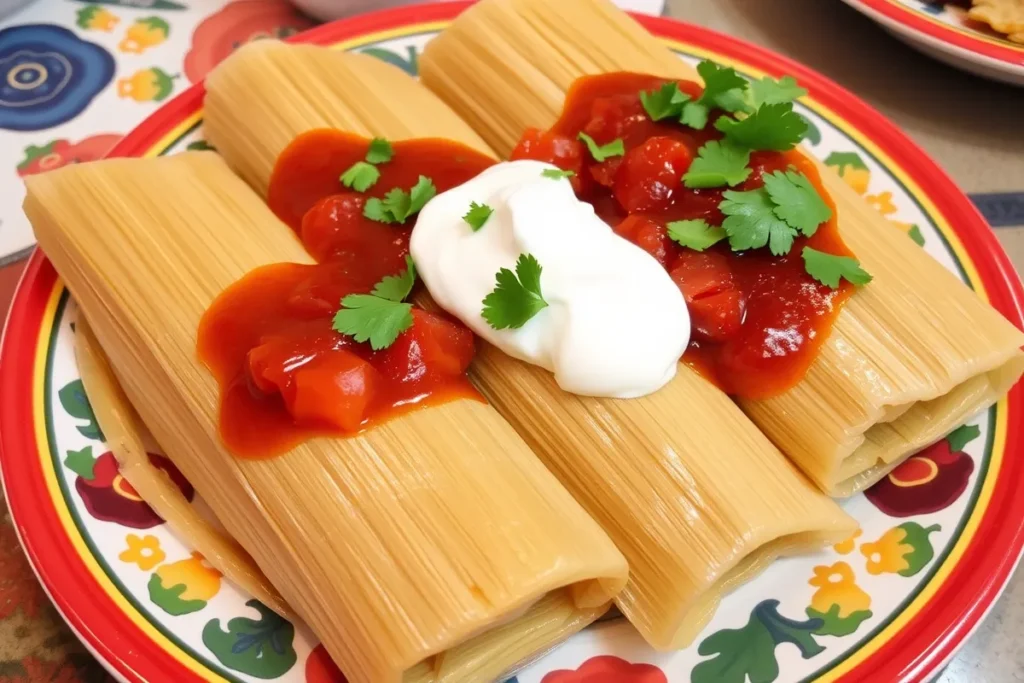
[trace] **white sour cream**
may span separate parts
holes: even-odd
[[[411,237],[411,252],[419,274],[436,302],[479,335],[508,354],[551,371],[562,390],[583,395],[630,398],[653,393],[671,380],[689,340],[690,320],[682,294],[659,263],[643,250],[615,234],[588,204],[577,199],[568,180],[544,177],[542,171],[556,168],[543,162],[523,160],[497,164],[464,184],[436,196],[421,210]],[[495,287],[496,274],[502,267],[513,271],[520,254],[532,254],[542,267],[541,292],[548,305],[519,329],[495,330],[482,316],[483,300]],[[480,230],[474,232],[463,219],[472,202],[489,205],[494,211]]]

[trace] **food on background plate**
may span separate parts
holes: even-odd
[[[665,649],[687,645],[714,612],[722,595],[757,574],[778,556],[806,552],[843,540],[854,530],[854,522],[799,474],[722,392],[682,366],[664,387],[640,398],[620,399],[584,396],[563,391],[547,369],[516,360],[492,344],[477,339],[477,353],[468,376],[603,527],[630,562],[630,581],[616,603],[654,646]],[[434,135],[484,151],[481,139],[410,78],[395,68],[357,55],[341,55],[325,49],[263,42],[240,49],[208,78],[204,131],[229,164],[265,196],[279,217],[296,231],[314,257],[330,259],[336,245],[358,234],[365,243],[382,234],[408,236],[411,209],[423,209],[419,201],[457,155],[412,158],[409,153],[431,141],[406,139]],[[482,237],[507,207],[494,200],[493,215],[467,201],[464,229]],[[392,101],[386,111],[350,106],[353,90]],[[516,258],[506,268],[520,286],[530,286],[529,266],[518,268]],[[541,178],[570,202],[566,180],[556,173]],[[384,162],[374,150],[373,136],[387,140],[394,154]],[[422,289],[411,298],[429,310],[436,305]],[[665,274],[651,261],[646,272],[668,284]],[[592,245],[575,245],[582,256]],[[352,133],[368,137],[356,145]]]
[[[478,398],[449,394],[445,402],[426,401],[347,438],[329,419],[316,422],[318,438],[278,443],[285,453],[230,451],[217,423],[222,393],[213,372],[197,358],[197,336],[217,297],[230,296],[260,275],[277,284],[304,270],[286,299],[251,300],[237,310],[237,330],[246,331],[261,307],[292,312],[274,319],[279,336],[318,328],[320,336],[335,336],[338,348],[306,347],[300,334],[292,361],[264,363],[250,373],[254,395],[286,411],[289,373],[297,402],[320,391],[336,401],[316,366],[339,360],[374,364],[372,342],[360,347],[331,331],[334,311],[319,309],[317,292],[337,293],[337,282],[319,291],[321,271],[257,195],[212,152],[190,152],[160,159],[110,159],[28,177],[25,207],[39,242],[75,298],[110,363],[115,377],[157,442],[200,493],[231,536],[245,549],[295,613],[311,626],[353,683],[492,680],[600,617],[626,580],[627,565],[609,539],[492,408]],[[332,389],[345,395],[359,383],[343,371]],[[239,334],[222,338],[226,348],[247,341]],[[359,105],[385,107],[366,93]],[[418,361],[408,344],[404,361]],[[415,340],[424,343],[437,327]]]
[[[696,72],[625,14],[604,0],[483,0],[467,10],[424,50],[420,63],[422,81],[457,111],[499,154],[543,158],[578,174],[577,191],[623,234],[653,252],[690,288],[695,274],[711,283],[690,293],[695,342],[706,343],[731,332],[743,338],[745,324],[771,314],[774,307],[747,285],[749,260],[771,260],[766,251],[787,253],[770,267],[804,270],[835,299],[817,310],[805,309],[780,329],[764,326],[763,355],[735,361],[759,363],[765,354],[797,366],[784,383],[751,391],[749,373],[707,373],[737,394],[737,402],[761,429],[828,494],[844,497],[873,484],[915,451],[937,440],[1003,395],[1024,372],[1024,335],[908,239],[893,229],[831,171],[797,151],[786,151],[806,126],[791,108],[797,85],[792,79],[763,79],[749,84],[732,70],[707,62]],[[666,178],[648,175],[648,187],[623,180],[640,168],[664,163]],[[809,345],[788,343],[803,331],[822,335]],[[707,371],[708,357],[703,350],[688,355]],[[518,74],[513,97],[509,96],[508,74]],[[616,79],[637,79],[625,93]],[[724,354],[716,354],[710,370],[720,370]],[[793,254],[791,240],[812,249]],[[606,154],[621,139],[622,155]],[[842,297],[848,297],[832,321],[832,313]],[[745,320],[737,326],[737,310],[745,310]],[[808,326],[807,313],[815,314],[819,322]],[[738,292],[738,302],[720,295]],[[708,293],[719,298],[706,308]]]
[[[986,24],[999,33],[1005,34],[1010,41],[1024,44],[1024,3],[1020,0],[973,0],[971,9],[967,12],[969,18]]]

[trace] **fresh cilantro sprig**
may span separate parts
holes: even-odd
[[[495,329],[520,328],[539,312],[548,306],[541,293],[540,280],[542,268],[534,256],[530,254],[521,254],[515,266],[515,273],[506,268],[500,269],[496,275],[496,287],[483,300],[482,317]]]
[[[702,130],[706,127],[710,110],[717,108],[730,112],[742,112],[753,111],[747,100],[746,92],[749,86],[748,81],[733,69],[728,67],[723,67],[709,60],[704,60],[696,67],[705,85],[704,90],[700,97],[695,99],[680,90],[677,83],[667,83],[657,90],[640,93],[641,102],[649,117],[655,121],[671,118],[678,118],[679,122],[696,129]]]
[[[807,122],[793,110],[793,103],[788,103],[764,104],[746,118],[738,119],[722,116],[716,122],[715,127],[725,135],[725,139],[735,144],[753,150],[786,151],[793,149],[806,135],[808,128]]]
[[[371,198],[366,201],[363,214],[366,218],[383,223],[403,223],[412,215],[421,210],[426,203],[436,195],[437,191],[435,186],[430,178],[420,175],[416,184],[408,192],[399,188],[394,188],[387,193],[383,199],[377,198]]]
[[[839,256],[816,250],[806,246],[802,252],[806,270],[811,277],[825,285],[834,289],[838,287],[841,279],[845,279],[855,285],[865,285],[873,279],[871,275],[864,270],[857,259],[850,257]]]
[[[575,172],[571,170],[553,169],[544,169],[541,174],[543,177],[556,180],[561,179],[566,179],[574,176]]]
[[[670,82],[663,85],[660,89],[652,91],[641,91],[639,95],[642,105],[650,118],[654,121],[659,121],[670,117],[676,118],[681,115],[683,105],[692,98],[680,90],[678,84],[674,82]]]
[[[493,208],[486,204],[479,204],[476,202],[471,202],[470,207],[466,214],[463,216],[463,220],[469,225],[473,232],[479,231],[487,221],[493,212]]]
[[[755,109],[766,104],[775,104],[792,102],[806,95],[808,91],[801,87],[792,76],[784,76],[778,80],[767,77],[752,82],[750,86],[750,104]]]
[[[333,329],[342,334],[350,336],[357,342],[369,342],[373,350],[381,350],[393,344],[399,335],[413,325],[412,304],[403,301],[411,293],[416,277],[414,264],[410,257],[406,256],[406,269],[397,275],[387,276],[377,283],[370,294],[354,294],[345,296],[341,302],[341,308],[333,318]]]
[[[709,225],[705,219],[693,219],[689,220],[672,221],[666,224],[667,234],[674,241],[684,247],[700,252],[725,239],[726,233],[722,227]]]
[[[359,192],[364,192],[374,185],[380,177],[380,171],[373,165],[364,161],[359,161],[354,164],[339,177],[344,186],[354,189]]]
[[[375,165],[389,161],[393,155],[393,150],[389,142],[382,138],[373,138],[370,143],[364,161],[358,161],[340,175],[340,181],[346,187],[354,189],[359,192],[364,192],[374,185],[380,178],[380,173]]]
[[[752,171],[748,166],[750,159],[750,151],[727,141],[709,141],[698,150],[698,157],[694,159],[683,179],[685,186],[692,189],[721,187],[726,185],[734,186],[746,180]]]
[[[735,251],[758,248],[768,245],[773,254],[779,256],[789,253],[797,234],[813,235],[820,224],[832,218],[832,211],[806,177],[793,171],[778,171],[764,176],[764,187],[745,192],[725,191],[719,208],[726,217],[722,226],[729,239],[730,247]]]
[[[370,143],[365,158],[366,161],[372,164],[378,164],[385,163],[391,160],[394,153],[391,144],[385,138],[373,138]]]
[[[581,131],[577,137],[585,143],[592,157],[598,162],[604,162],[608,157],[620,156],[625,153],[624,143],[621,137],[603,145],[598,145],[594,139],[589,135]]]

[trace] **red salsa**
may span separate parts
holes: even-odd
[[[412,308],[413,324],[387,348],[376,350],[334,330],[331,323],[343,296],[370,292],[383,277],[403,272],[415,215],[402,224],[386,224],[363,217],[363,208],[368,197],[382,197],[395,187],[408,191],[422,175],[431,178],[439,193],[465,182],[493,163],[490,159],[457,143],[441,140],[417,140],[393,143],[393,159],[377,166],[381,177],[364,194],[346,189],[338,178],[366,155],[370,140],[333,130],[318,130],[301,135],[278,158],[269,189],[269,207],[298,234],[317,265],[282,263],[255,269],[223,292],[206,311],[198,331],[198,354],[221,385],[220,432],[228,448],[239,457],[272,457],[314,436],[351,434],[417,407],[465,397],[480,398],[464,375],[474,353],[474,337],[468,328],[444,315]]]
[[[813,163],[797,152],[753,152],[750,177],[734,188],[688,189],[681,181],[702,144],[724,137],[712,125],[719,112],[713,112],[705,129],[696,130],[670,120],[652,121],[641,103],[639,92],[657,90],[670,81],[629,72],[582,77],[569,90],[561,118],[549,131],[527,130],[512,153],[512,159],[530,158],[549,162],[576,174],[569,179],[579,198],[592,204],[600,217],[618,233],[648,251],[666,269],[684,294],[691,318],[691,343],[683,359],[731,395],[755,399],[777,395],[800,381],[827,336],[843,302],[854,290],[845,280],[836,290],[819,283],[807,274],[801,253],[804,246],[837,255],[852,255],[838,233],[835,208]],[[733,253],[725,240],[702,252],[681,247],[667,236],[666,223],[689,219],[704,219],[712,226],[722,225],[724,217],[719,208],[725,190],[750,191],[763,186],[762,175],[793,166],[808,178],[832,210],[832,219],[819,227],[812,237],[798,237],[789,254],[776,258],[766,248]],[[600,146],[622,138],[626,152],[597,163],[577,136],[582,131]],[[696,98],[702,93],[699,84],[679,80],[679,90]]]

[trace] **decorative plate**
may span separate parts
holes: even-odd
[[[964,9],[953,4],[934,3],[921,0],[842,0],[849,5],[876,21],[898,38],[927,55],[953,66],[984,77],[1024,86],[1024,44],[1012,42],[986,25],[969,19]]]
[[[860,535],[812,557],[783,560],[726,599],[711,623],[688,650],[657,654],[620,618],[595,625],[517,674],[518,683],[572,683],[577,681],[730,683],[813,680],[874,681],[922,680],[939,669],[977,625],[1007,582],[1024,546],[1024,506],[1015,488],[1024,478],[1024,396],[1019,385],[1008,397],[944,441],[924,451],[867,494],[845,504],[863,526]],[[165,527],[120,479],[81,386],[73,352],[76,306],[44,256],[35,252],[10,312],[0,358],[0,444],[5,490],[22,543],[43,585],[68,623],[105,665],[122,680],[158,682],[267,680],[316,683],[343,681],[309,631],[281,620],[220,577]],[[708,57],[734,66],[748,76],[792,74],[811,92],[799,105],[814,130],[808,145],[891,222],[891,230],[902,231],[1020,326],[1024,293],[1012,267],[985,222],[947,176],[893,125],[852,95],[804,67],[753,46],[703,29],[659,18],[640,19],[686,61]],[[324,26],[299,36],[303,41],[369,53],[415,74],[421,48],[465,6],[446,3],[373,14]],[[203,93],[201,84],[174,99],[123,140],[115,154],[155,157],[197,146]]]

